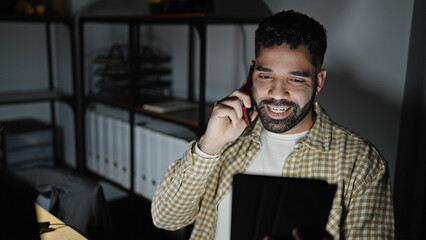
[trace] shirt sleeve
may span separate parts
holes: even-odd
[[[205,187],[209,176],[218,162],[218,157],[212,158],[203,158],[195,153],[196,142],[192,141],[189,145],[187,150],[181,159],[174,162],[170,165],[164,177],[156,191],[152,200],[151,211],[154,224],[157,227],[169,230],[175,230],[191,224],[197,218],[201,198],[205,190]]]
[[[217,155],[212,155],[205,153],[199,148],[197,143],[196,142],[194,149],[195,149],[194,153],[195,151],[195,154],[203,158],[214,159],[212,158],[216,158],[219,156]]]
[[[346,216],[342,216],[343,223],[341,230],[346,239],[394,239],[394,214],[390,180],[387,162],[373,149],[369,149],[361,156],[357,164],[364,167],[357,167],[353,176],[357,176],[354,182],[354,188],[350,202],[347,207]]]

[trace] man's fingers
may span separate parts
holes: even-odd
[[[231,104],[231,106],[226,104],[225,102],[218,102],[215,107],[216,108],[214,111],[216,116],[221,118],[225,117],[229,118],[233,126],[236,127],[238,123],[239,120],[240,122],[242,115],[242,110],[239,111],[235,109]]]
[[[228,96],[228,98],[232,98],[235,97],[239,99],[239,100],[243,102],[244,106],[248,107],[249,109],[251,106],[251,99],[248,93],[245,92],[240,89],[238,90],[236,90]]]
[[[242,108],[241,101],[238,97],[229,97],[231,98],[227,98],[218,102],[218,104],[226,106],[233,109],[236,113],[239,119],[240,118],[241,118],[243,114],[242,112]]]
[[[245,107],[250,108],[252,107],[251,99],[249,95],[244,92],[240,90],[236,90],[233,92],[227,97],[217,102],[218,105],[218,103],[226,105],[231,107],[235,109],[238,113],[239,118],[243,117],[242,116],[242,108],[241,101]]]

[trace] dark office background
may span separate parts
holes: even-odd
[[[328,31],[329,46],[324,66],[329,71],[325,87],[318,98],[334,120],[356,131],[374,143],[388,161],[394,190],[398,239],[421,239],[425,237],[423,231],[425,224],[425,197],[426,181],[424,175],[426,155],[424,151],[426,134],[424,124],[426,117],[426,64],[425,60],[426,52],[424,44],[426,24],[425,15],[426,5],[424,0],[393,1],[333,1],[264,0],[272,12],[288,9],[295,9],[312,16],[324,24]],[[43,26],[1,22],[0,27],[0,91],[10,91],[47,88],[43,79],[48,75],[45,61],[39,60],[46,56]],[[207,101],[213,101],[223,97],[241,84],[246,74],[247,66],[254,57],[254,31],[257,25],[231,26],[214,25],[208,28],[207,71]],[[186,96],[187,60],[187,48],[180,43],[188,41],[188,27],[176,25],[161,25],[141,29],[141,39],[163,49],[172,55],[172,75],[176,82],[173,89],[176,96]],[[63,25],[55,25],[52,34],[54,50],[54,73],[56,85],[65,91],[70,91],[72,83],[69,50],[69,34]],[[88,59],[98,50],[117,42],[124,42],[127,36],[127,30],[121,26],[94,25],[89,27],[85,46]],[[72,112],[66,104],[57,103],[57,121],[63,128],[65,161],[73,167],[76,163]],[[0,106],[1,121],[30,115],[45,121],[50,122],[50,111],[47,103],[17,104]],[[70,12],[77,14],[96,1],[72,0],[68,4]],[[121,192],[107,188],[107,198],[115,199]]]

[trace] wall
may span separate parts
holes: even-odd
[[[420,0],[415,0],[413,17],[410,36],[410,42],[403,104],[398,151],[398,160],[396,170],[396,176],[394,188],[395,220],[397,239],[426,239],[426,230],[424,227],[426,224],[426,175],[424,174],[426,170],[426,153],[425,149],[426,143],[426,101],[426,46],[423,41],[426,37],[426,1]]]
[[[45,37],[40,33],[44,33],[43,26],[36,24],[29,24],[30,26],[18,23],[0,22],[0,31],[2,36],[0,39],[0,91],[24,91],[30,89],[42,89],[48,87],[48,81],[39,81],[47,76],[47,63],[39,60],[46,58],[46,44],[42,44]],[[38,118],[48,121],[51,119],[47,108],[48,104],[32,104],[29,106],[15,104],[13,105],[6,105],[0,106],[0,119],[12,119],[20,117],[26,112],[37,112]]]

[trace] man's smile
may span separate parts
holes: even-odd
[[[289,116],[292,111],[293,108],[288,106],[281,106],[269,105],[264,106],[266,107],[268,116],[274,119],[283,119]]]

